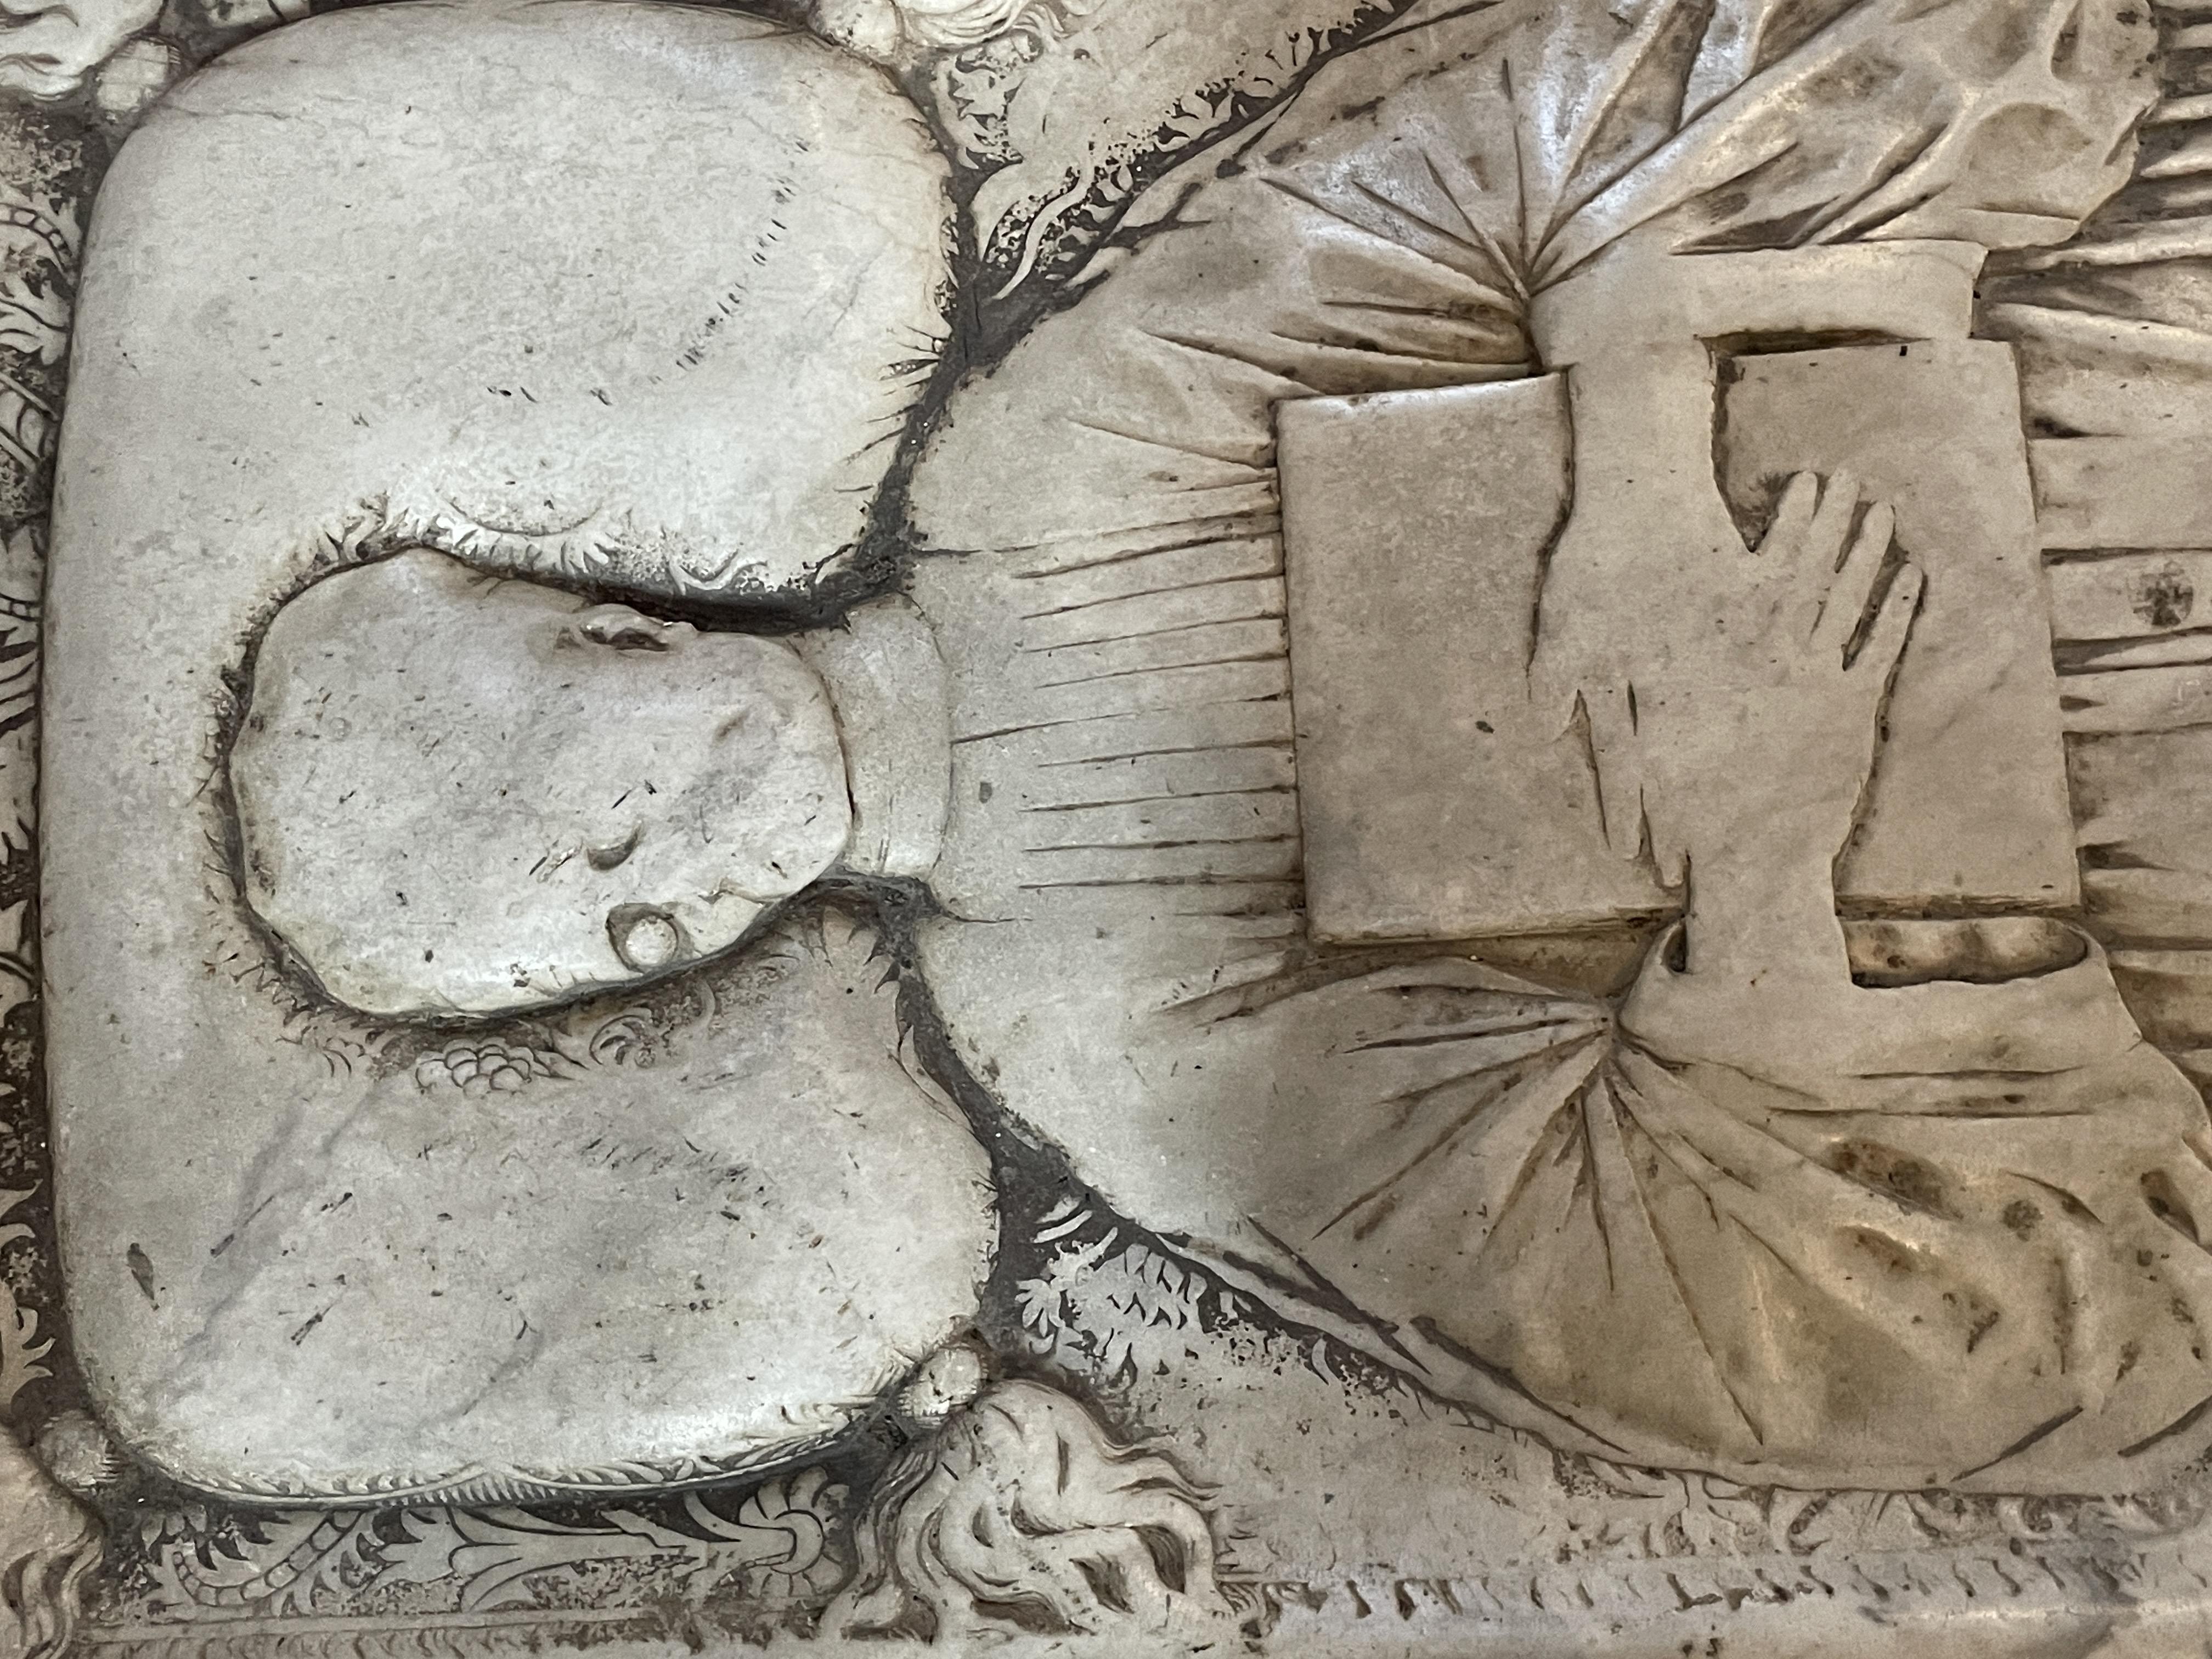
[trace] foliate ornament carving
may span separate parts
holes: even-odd
[[[102,1559],[102,1532],[95,1516],[54,1479],[9,1430],[9,1409],[26,1386],[52,1373],[40,1363],[53,1352],[52,1338],[40,1339],[36,1313],[20,1306],[9,1284],[0,1278],[0,1659],[56,1659],[69,1644],[80,1617],[79,1603],[88,1579]],[[30,1237],[30,1228],[5,1219],[30,1194],[0,1191],[0,1251]]]
[[[2202,1644],[2212,1432],[2212,738],[2203,595],[2212,591],[2211,14],[2203,0],[545,0],[411,7],[247,0],[90,0],[0,18],[0,1659],[227,1647],[470,1654],[640,1642],[1090,1651],[1848,1649],[1869,1632],[1931,1651],[1960,1626],[2088,1654]]]
[[[1019,1633],[1095,1637],[1118,1643],[1228,1639],[1231,1608],[1215,1576],[1218,1550],[1202,1491],[1160,1452],[1120,1443],[1079,1404],[1059,1391],[1030,1382],[994,1383],[894,1460],[880,1479],[857,1526],[854,1578],[825,1613],[825,1626],[846,1636],[908,1637],[957,1650]]]
[[[101,1532],[94,1516],[59,1487],[12,1437],[0,1433],[0,1580],[7,1588],[0,1601],[0,1654],[9,1659],[55,1659],[70,1644],[80,1620],[79,1601],[102,1556]]]
[[[757,1486],[726,1514],[694,1493],[668,1523],[617,1508],[587,1525],[563,1523],[521,1510],[434,1508],[382,1517],[366,1511],[279,1510],[211,1520],[205,1510],[176,1511],[148,1523],[154,1606],[173,1615],[308,1614],[337,1598],[356,1598],[408,1585],[434,1591],[443,1604],[466,1614],[542,1605],[542,1599],[609,1570],[661,1574],[693,1601],[733,1590],[775,1607],[818,1603],[848,1575],[834,1540],[847,1495],[825,1470],[814,1467]]]

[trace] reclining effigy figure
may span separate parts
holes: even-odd
[[[1803,557],[1808,485],[1759,474],[1753,502],[1724,499],[1715,470],[1764,440],[1717,398],[1715,356],[1763,333],[1787,346],[1889,337],[1883,359],[1965,364],[1981,252],[2062,240],[2125,179],[2151,37],[2130,8],[1948,8],[1503,5],[1390,31],[1331,60],[1291,103],[1152,185],[1069,288],[1080,295],[956,392],[915,477],[916,598],[955,670],[953,813],[920,955],[960,1052],[1128,1214],[1439,1389],[1585,1451],[1779,1484],[2127,1490],[2202,1449],[2184,1433],[2205,1399],[2204,1111],[2191,1085],[2142,1038],[2094,942],[2033,912],[2067,905],[2073,880],[2047,639],[1968,669],[1978,636],[2045,627],[2016,392],[2003,366],[1977,427],[1916,428],[1913,398],[1820,411],[1850,426],[1830,471],[1863,447],[1989,454],[2011,475],[1931,516],[1924,487],[1899,537],[1927,577],[1898,672],[1781,636],[1762,571]],[[1639,890],[1687,915],[1638,959],[1593,951],[1626,877],[1588,869],[1580,933],[1468,944],[1471,884],[1512,895],[1577,824],[1510,822],[1541,755],[1485,746],[1513,720],[1568,731],[1616,849],[1644,858]],[[1436,389],[1437,419],[1544,370],[1565,370],[1572,447],[1536,483],[1442,437],[1402,463],[1357,437]],[[1381,823],[1405,821],[1425,863],[1393,890],[1431,918],[1317,916],[1322,894],[1382,885]],[[1392,523],[1416,513],[1467,530],[1522,514],[1526,585],[1486,577],[1487,543],[1431,546]],[[1462,699],[1489,604],[1520,629],[1528,690]],[[1309,673],[1339,643],[1310,604],[1323,591],[1374,631],[1364,682]],[[1300,484],[1291,416],[1340,399],[1340,467]],[[2023,579],[2010,615],[1954,607],[2002,568]],[[1302,525],[1380,525],[1330,565]],[[1860,858],[1874,917],[1839,922],[1838,878]],[[1371,602],[1393,584],[1435,597],[1450,623]],[[1730,507],[1781,515],[1753,559]],[[974,480],[1018,466],[1052,489],[980,491]],[[1447,428],[1528,452],[1507,419]],[[1956,744],[1966,725],[2010,711],[2007,738]],[[1318,816],[1322,759],[1354,781]],[[1996,532],[1978,568],[1953,548]]]
[[[117,1436],[179,1480],[241,1497],[509,1494],[690,1481],[787,1456],[834,1436],[970,1319],[993,1243],[989,1162],[957,1109],[911,1063],[866,914],[781,906],[825,872],[894,872],[938,831],[946,762],[940,704],[911,719],[871,686],[878,665],[934,659],[920,626],[877,606],[811,645],[648,617],[623,600],[701,617],[806,584],[859,539],[940,327],[948,231],[945,169],[911,109],[875,70],[807,36],[735,14],[592,5],[382,9],[319,21],[221,59],[137,132],[107,181],[88,261],[48,615],[48,954],[65,1249],[80,1363]],[[119,610],[149,619],[144,650],[113,652]],[[125,1125],[169,1121],[159,1147]]]
[[[1881,337],[1911,367],[1964,347],[1981,252],[2063,240],[2124,178],[2148,46],[2118,3],[1997,8],[1499,4],[1382,31],[1146,191],[1058,307],[997,354],[957,349],[951,169],[894,82],[854,55],[733,11],[486,3],[333,15],[234,52],[179,88],[126,147],[104,191],[87,261],[48,595],[44,915],[65,1262],[80,1364],[117,1437],[177,1480],[242,1499],[503,1498],[700,1483],[817,1449],[963,1329],[993,1249],[992,1164],[963,1115],[912,1059],[864,892],[879,877],[928,890],[914,961],[965,1069],[1118,1208],[1272,1304],[1562,1447],[1771,1482],[2123,1491],[2203,1451],[2207,1117],[2192,1085],[2142,1039],[2045,857],[2063,800],[2048,672],[1966,648],[1948,611],[1980,580],[1909,485],[1843,478],[1841,457],[1759,472],[1748,542],[1715,471],[1718,420],[1753,453],[1761,430],[1713,364],[1746,336]],[[1516,719],[1577,738],[1613,850],[1581,944],[1467,924],[1461,886],[1497,849],[1442,817],[1411,919],[1321,907],[1354,839],[1324,804],[1327,605],[1284,556],[1307,524],[1279,411],[1339,400],[1529,382],[1564,372],[1560,495],[1521,500],[1463,450],[1437,481],[1534,536]],[[1891,854],[1898,770],[1985,702],[2045,743],[1959,781],[2020,792],[1971,880],[1944,837]],[[1987,563],[2034,556],[2016,410],[1973,441],[2021,465]],[[1621,869],[1680,923],[1614,928]],[[1433,712],[1406,701],[1363,741],[1385,762]],[[1466,752],[1478,789],[1525,763]]]

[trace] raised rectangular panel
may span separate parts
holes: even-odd
[[[1320,938],[1346,940],[1470,937],[1595,925],[1666,908],[1671,899],[1650,867],[1607,851],[1585,742],[1554,710],[1531,704],[1526,682],[1544,561],[1568,508],[1570,432],[1565,381],[1552,378],[1284,404],[1278,410],[1298,763],[1310,923]],[[1721,479],[1738,508],[1759,513],[1795,471],[1849,472],[1898,512],[1898,542],[1928,574],[1923,608],[1887,712],[1888,732],[1856,837],[1838,868],[1838,896],[1875,910],[1926,904],[2038,908],[2072,904],[2078,894],[2045,599],[2009,348],[1985,341],[1822,349],[1739,358],[1721,400]]]

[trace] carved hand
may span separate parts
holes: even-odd
[[[1910,339],[1963,337],[1970,322],[1980,250],[1954,242],[1912,242],[1707,255],[1666,254],[1626,244],[1533,300],[1529,326],[1543,362],[1567,371],[1573,433],[1572,512],[1546,568],[1530,681],[1532,696],[1564,723],[1578,705],[1586,717],[1608,842],[1616,854],[1632,859],[1642,849],[1648,788],[1646,745],[1638,740],[1639,676],[1651,665],[1652,653],[1710,628],[1715,575],[1731,582],[1743,565],[1743,543],[1716,478],[1717,393],[1712,341],[1732,336],[1850,330]]]
[[[1576,451],[1572,510],[1545,568],[1530,685],[1537,704],[1564,725],[1578,710],[1586,721],[1607,842],[1618,856],[1632,860],[1641,851],[1648,781],[1644,746],[1637,738],[1639,679],[1658,653],[1707,631],[1717,593],[1742,580],[1747,550],[1713,478],[1711,359],[1701,343],[1687,339],[1674,349],[1643,349],[1612,358],[1602,374],[1575,371],[1571,379]]]
[[[1847,841],[1879,747],[1881,702],[1908,636],[1923,585],[1917,566],[1901,564],[1881,592],[1894,520],[1887,506],[1874,505],[1854,532],[1857,485],[1840,474],[1822,488],[1810,473],[1793,479],[1757,552],[1680,573],[1667,632],[1648,640],[1632,670],[1633,712],[1654,853],[1668,878],[1690,881],[1692,945],[1704,952],[1785,959],[1836,950],[1832,864]]]

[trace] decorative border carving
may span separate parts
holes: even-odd
[[[1552,1561],[1437,1577],[1362,1565],[1327,1583],[1240,1576],[1234,1537],[1212,1498],[1158,1452],[1121,1443],[1072,1398],[1031,1378],[1002,1381],[932,1425],[886,1414],[810,1464],[753,1484],[595,1507],[228,1508],[149,1480],[101,1445],[69,1364],[52,1242],[36,1045],[33,709],[41,540],[82,212],[113,146],[169,81],[228,44],[308,12],[304,0],[177,0],[161,22],[106,0],[77,8],[105,49],[61,86],[1,74],[0,264],[0,1426],[42,1427],[39,1455],[121,1520],[85,1624],[75,1613],[104,1555],[94,1516],[8,1434],[0,1443],[0,1659],[51,1659],[75,1638],[88,1650],[477,1654],[621,1636],[703,1644],[853,1630],[969,1638],[1091,1629],[1297,1645],[1359,1627],[1403,1644],[1556,1628],[1563,1619],[1648,1621],[1671,1648],[1686,1629],[1752,1628],[1765,1613],[1832,1603],[1902,1625],[1995,1607],[2052,1617],[2129,1602],[2150,1614],[2202,1605],[2212,1556],[2199,1541],[2212,1492],[2201,1483],[2125,1501],[1783,1492],[1567,1457],[1430,1396],[1326,1334],[1268,1318],[1244,1292],[1115,1215],[1040,1157],[1009,1206],[994,1346],[1096,1395],[1118,1419],[1143,1420],[1148,1378],[1200,1340],[1232,1341],[1400,1410],[1498,1435],[1514,1464],[1604,1519]],[[1310,0],[1279,37],[1253,34],[1156,110],[1093,109],[1072,154],[1025,153],[1023,99],[1080,85],[1077,55],[1111,38],[1117,0],[1043,0],[985,9],[1006,27],[973,41],[947,24],[902,28],[896,68],[963,162],[997,339],[1051,305],[1084,255],[1112,238],[1127,203],[1181,158],[1280,103],[1336,46],[1400,26],[1412,0]],[[2011,278],[2212,253],[2212,220],[2148,233],[2122,203],[2072,249],[2010,262]],[[504,1090],[576,1060],[562,1042],[529,1051],[457,1038],[406,1055],[424,1087]],[[995,1602],[932,1541],[939,1521],[966,1518],[1038,1581],[1033,1598]],[[1076,1478],[1052,1478],[1047,1526],[1009,1530],[1012,1504],[1065,1455]],[[586,1045],[594,1063],[652,1040],[640,1017],[609,1020]],[[1174,1544],[1178,1571],[1166,1568],[1147,1528]]]

